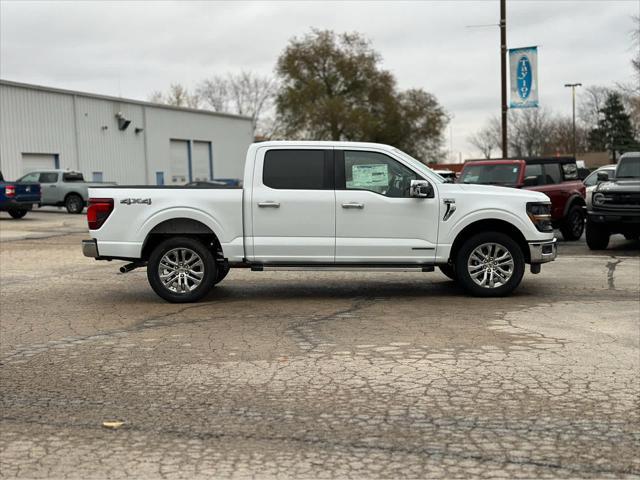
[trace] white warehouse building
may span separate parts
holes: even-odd
[[[197,180],[242,178],[246,151],[253,140],[252,120],[246,117],[164,105],[140,101],[0,80],[0,169],[6,179],[16,179],[29,171],[58,168],[81,171],[88,181],[113,181],[119,184],[176,185]]]

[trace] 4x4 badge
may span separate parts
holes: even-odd
[[[135,204],[142,204],[151,205],[151,199],[149,198],[125,198],[127,199],[123,199],[119,202],[122,204],[130,205]]]

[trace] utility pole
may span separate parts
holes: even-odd
[[[500,45],[501,67],[501,114],[502,136],[502,154],[503,158],[508,158],[507,129],[507,116],[508,112],[507,99],[507,64],[506,66],[507,54],[506,25],[506,0],[500,0]]]
[[[569,83],[564,85],[564,87],[568,87],[572,89],[572,127],[573,137],[572,142],[574,160],[577,156],[576,137],[576,128],[575,105],[575,88],[583,85],[580,83]]]

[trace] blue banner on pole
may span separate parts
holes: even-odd
[[[539,106],[538,90],[537,46],[531,47],[509,49],[510,81],[510,108],[534,108]]]

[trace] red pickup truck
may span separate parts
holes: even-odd
[[[457,183],[476,184],[485,184],[528,189],[545,193],[553,203],[551,212],[553,225],[560,230],[565,240],[577,240],[583,235],[585,220],[585,185],[579,180],[577,166],[574,157],[542,157],[538,158],[472,160],[466,162]]]

